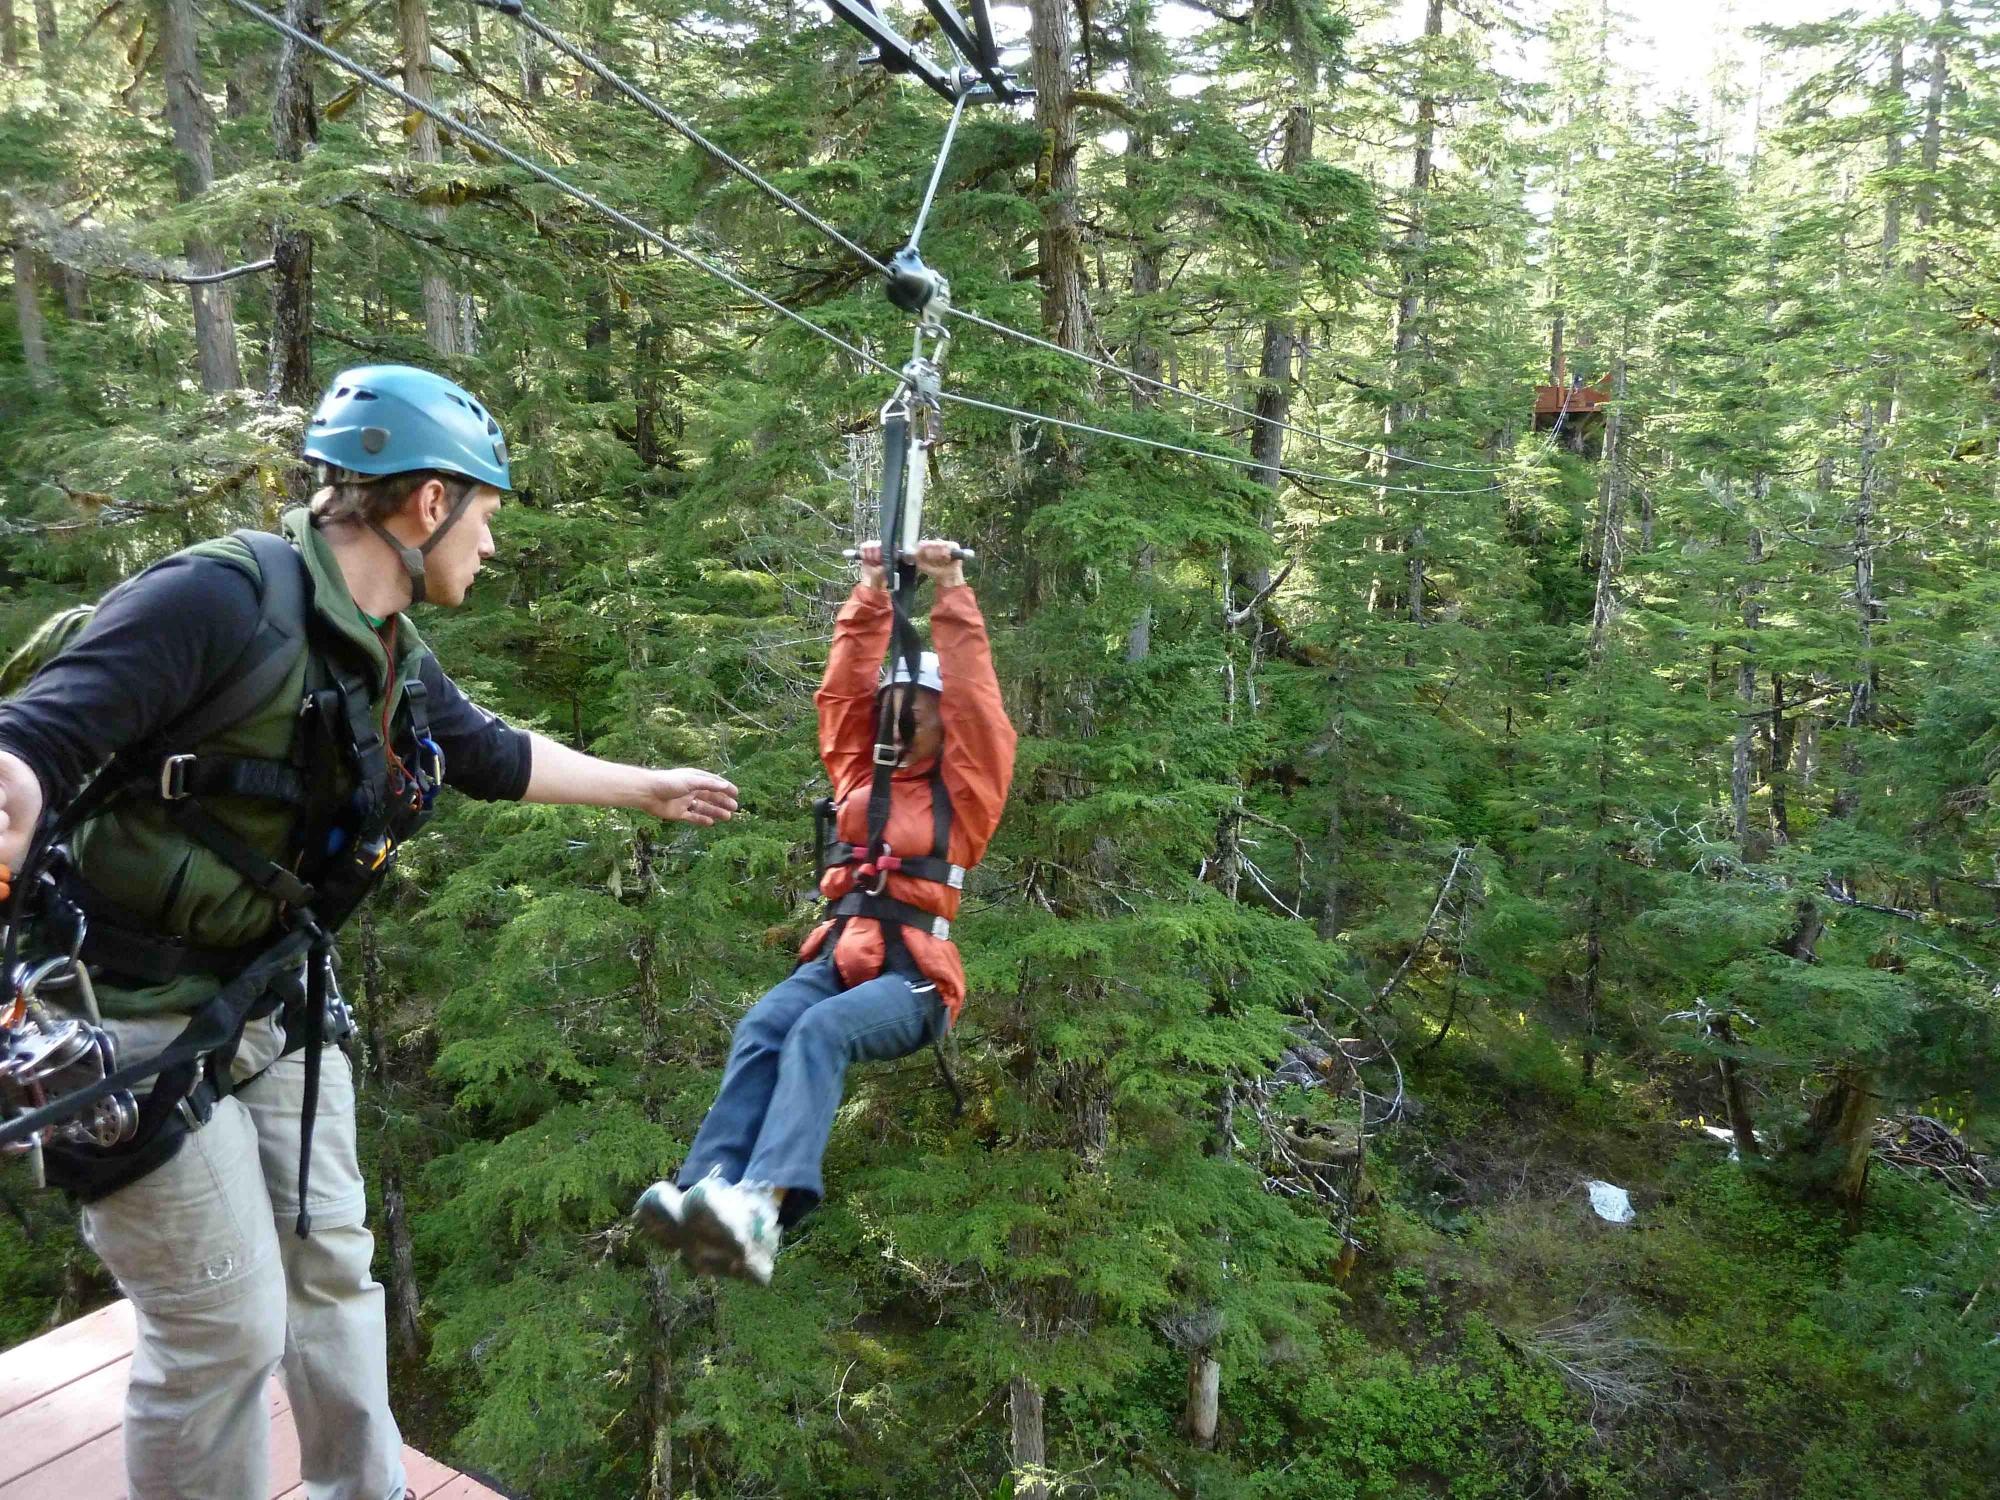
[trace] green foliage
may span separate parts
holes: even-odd
[[[247,390],[202,392],[188,292],[162,280],[201,230],[232,264],[261,259],[279,226],[313,238],[315,373],[375,358],[444,363],[506,423],[522,488],[469,606],[423,626],[458,683],[508,719],[617,760],[713,766],[743,788],[744,816],[707,832],[594,810],[452,805],[407,856],[348,954],[367,1018],[364,1122],[383,1238],[410,1253],[430,1352],[396,1373],[415,1437],[541,1496],[1028,1493],[1010,1444],[1013,1394],[1033,1384],[1056,1492],[1147,1496],[1978,1496],[1995,1466],[1992,1226],[1881,1166],[1839,1213],[1794,1186],[1886,1115],[1921,1106],[1990,1148],[2000,1067],[1994,489],[1995,9],[1985,0],[1831,19],[1769,40],[1807,50],[1747,155],[1747,90],[1720,68],[1712,108],[1652,105],[1629,82],[1615,16],[1584,0],[1536,14],[1546,76],[1515,77],[1509,29],[1446,10],[1427,38],[1392,7],[1265,3],[1187,34],[1146,0],[1078,10],[1078,192],[1051,200],[1051,140],[1029,111],[968,110],[923,245],[963,308],[1041,333],[1052,218],[1079,212],[1090,349],[1238,407],[1284,400],[1286,483],[1197,455],[1245,455],[1249,423],[964,324],[948,352],[947,389],[1108,428],[1102,439],[951,406],[931,462],[931,529],[966,540],[1021,748],[1011,805],[958,924],[972,995],[954,1047],[970,1106],[957,1116],[924,1057],[854,1071],[828,1156],[829,1200],[790,1240],[774,1292],[688,1280],[629,1241],[624,1210],[685,1154],[743,1009],[782,975],[814,915],[809,806],[820,790],[812,707],[885,381],[509,167],[460,151],[415,162],[400,113],[317,68],[318,144],[290,165],[270,141],[271,36],[230,11],[202,18],[217,185],[181,203],[146,9],[55,1],[61,47],[0,72],[0,155],[24,295],[0,309],[0,651],[149,560],[301,497],[300,411],[260,395],[275,333],[267,278],[230,283]],[[552,0],[538,10],[878,253],[907,235],[944,123],[932,95],[855,62],[852,33],[788,3]],[[900,359],[909,324],[833,246],[490,11],[432,8],[441,99],[884,359]],[[0,1219],[1,1339],[96,1297],[58,1207]],[[1280,1170],[1285,1123],[1349,1131],[1366,1108],[1365,1167],[1336,1204]],[[1566,373],[1619,393],[1554,434],[1527,416],[1560,326]],[[1770,1160],[1723,1165],[1688,1125],[1725,1119],[1722,1065],[1737,1069]],[[373,66],[399,68],[395,10],[335,5],[328,25]],[[1289,1049],[1345,1039],[1359,1073],[1270,1085]],[[1218,1442],[1190,1442],[1181,1412],[1202,1359],[1221,1365]],[[1622,1231],[1590,1217],[1577,1184],[1600,1176],[1632,1188],[1641,1219]],[[443,278],[463,353],[436,357],[425,280]]]

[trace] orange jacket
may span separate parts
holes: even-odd
[[[969,586],[940,590],[931,613],[931,632],[943,682],[941,776],[954,808],[947,859],[968,869],[978,863],[999,824],[1011,781],[1017,736],[1004,709],[984,622]],[[867,845],[867,807],[872,779],[879,672],[892,632],[892,608],[887,591],[859,585],[839,612],[824,681],[816,696],[821,754],[838,806],[837,837],[858,847]],[[895,771],[887,837],[893,853],[906,859],[935,854],[930,764]],[[901,933],[912,960],[937,986],[952,1023],[965,1000],[965,977],[955,944],[905,926]],[[840,976],[850,988],[881,975],[886,947],[880,923],[871,918],[848,918],[833,956]],[[958,914],[960,890],[891,872],[884,895],[951,920]],[[819,887],[829,901],[845,896],[857,884],[853,866],[826,870]],[[817,955],[834,923],[818,926],[800,949],[802,960]]]

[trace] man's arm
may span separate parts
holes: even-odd
[[[14,698],[0,702],[0,861],[17,871],[44,805],[66,803],[87,777],[120,750],[146,741],[210,692],[234,664],[259,619],[256,586],[243,571],[215,558],[176,556],[108,594],[87,629]]]
[[[723,778],[692,768],[662,770],[614,763],[580,753],[537,733],[517,729],[470,701],[431,657],[426,657],[419,667],[427,692],[430,729],[444,752],[447,785],[483,801],[520,800],[549,804],[578,804],[632,808],[660,818],[708,825],[731,818],[739,806],[735,786]]]
[[[529,732],[532,745],[531,769],[524,801],[551,804],[582,804],[636,809],[662,819],[685,821],[704,827],[731,818],[738,809],[737,788],[724,778],[693,768],[655,769],[610,762],[578,752],[537,733]]]

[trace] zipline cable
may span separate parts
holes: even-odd
[[[598,212],[606,218],[691,265],[709,273],[741,293],[830,342],[862,362],[894,377],[900,373],[893,367],[748,284],[724,268],[695,253],[509,147],[481,129],[467,123],[412,94],[356,60],[246,0],[226,0],[230,5],[417,111],[453,135],[489,151],[547,185]]]
[[[602,61],[573,44],[527,12],[519,0],[475,0],[480,4],[508,16],[674,131],[796,215],[877,273],[891,274],[884,263],[835,226],[738,159],[660,101]],[[1378,458],[1389,457],[1383,449],[1269,417],[1070,348],[953,304],[945,313],[986,330],[1067,357],[1141,385],[1190,400],[1199,405],[1276,428],[1324,444]],[[960,95],[908,245],[914,249],[928,216],[966,97]],[[1392,462],[1410,468],[1484,475],[1494,472],[1493,466],[1463,466],[1398,456]],[[1496,483],[1481,490],[1453,490],[1449,493],[1481,493],[1501,488]]]
[[[580,49],[519,6],[518,0],[475,0],[480,4],[504,14],[659,120],[722,165],[738,174],[878,273],[888,275],[888,267],[857,242],[723,148],[690,123],[598,59]]]
[[[490,134],[421,99],[361,63],[247,0],[227,0],[228,4],[428,118],[450,134],[490,152],[639,237],[712,276],[876,370],[901,381],[901,371],[713,263],[509,147]],[[1032,422],[1085,432],[1150,448],[1314,482],[1387,493],[1457,496],[1484,492],[1476,489],[1398,487],[1281,464],[1276,466],[1170,443],[946,392],[943,399]]]
[[[981,316],[970,310],[954,307],[950,314],[988,330],[1070,358],[1137,383],[1184,398],[1214,410],[1245,417],[1261,425],[1273,427],[1329,445],[1359,452],[1372,458],[1386,458],[1401,466],[1482,475],[1493,473],[1493,466],[1460,466],[1389,455],[1385,450],[1271,418],[1249,409],[1175,385]],[[1479,493],[1500,488],[1496,485],[1451,493]]]
[[[1276,472],[1292,477],[1374,491],[1423,495],[1475,495],[1498,489],[1499,485],[1462,489],[1385,486],[1377,482],[1315,472],[1284,465],[1270,465],[1257,460],[1215,453],[1063,418],[945,391],[941,393],[942,400],[1028,421],[1114,439],[1147,448],[1185,455],[1265,473]]]

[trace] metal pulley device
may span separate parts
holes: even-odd
[[[944,321],[950,305],[949,282],[923,262],[914,247],[906,247],[890,259],[884,290],[891,303],[918,316],[911,356],[901,369],[899,386],[878,414],[883,436],[883,466],[878,496],[879,535],[891,591],[898,594],[913,581],[913,558],[922,533],[923,511],[928,475],[928,451],[937,438],[943,359],[951,335]],[[956,557],[973,557],[968,549],[955,549]],[[843,553],[851,559],[859,555],[857,548]]]
[[[117,1067],[114,1041],[102,1025],[89,972],[77,957],[77,948],[34,964],[14,963],[4,973],[4,1012],[0,1012],[0,1126],[103,1083]],[[26,1156],[38,1186],[42,1183],[41,1152],[44,1143],[111,1148],[135,1137],[140,1124],[137,1100],[129,1089],[117,1089],[98,1097],[77,1113],[23,1137],[0,1142],[0,1157]],[[80,1011],[81,1015],[55,1016],[45,1001],[45,993],[64,992],[64,1009]]]

